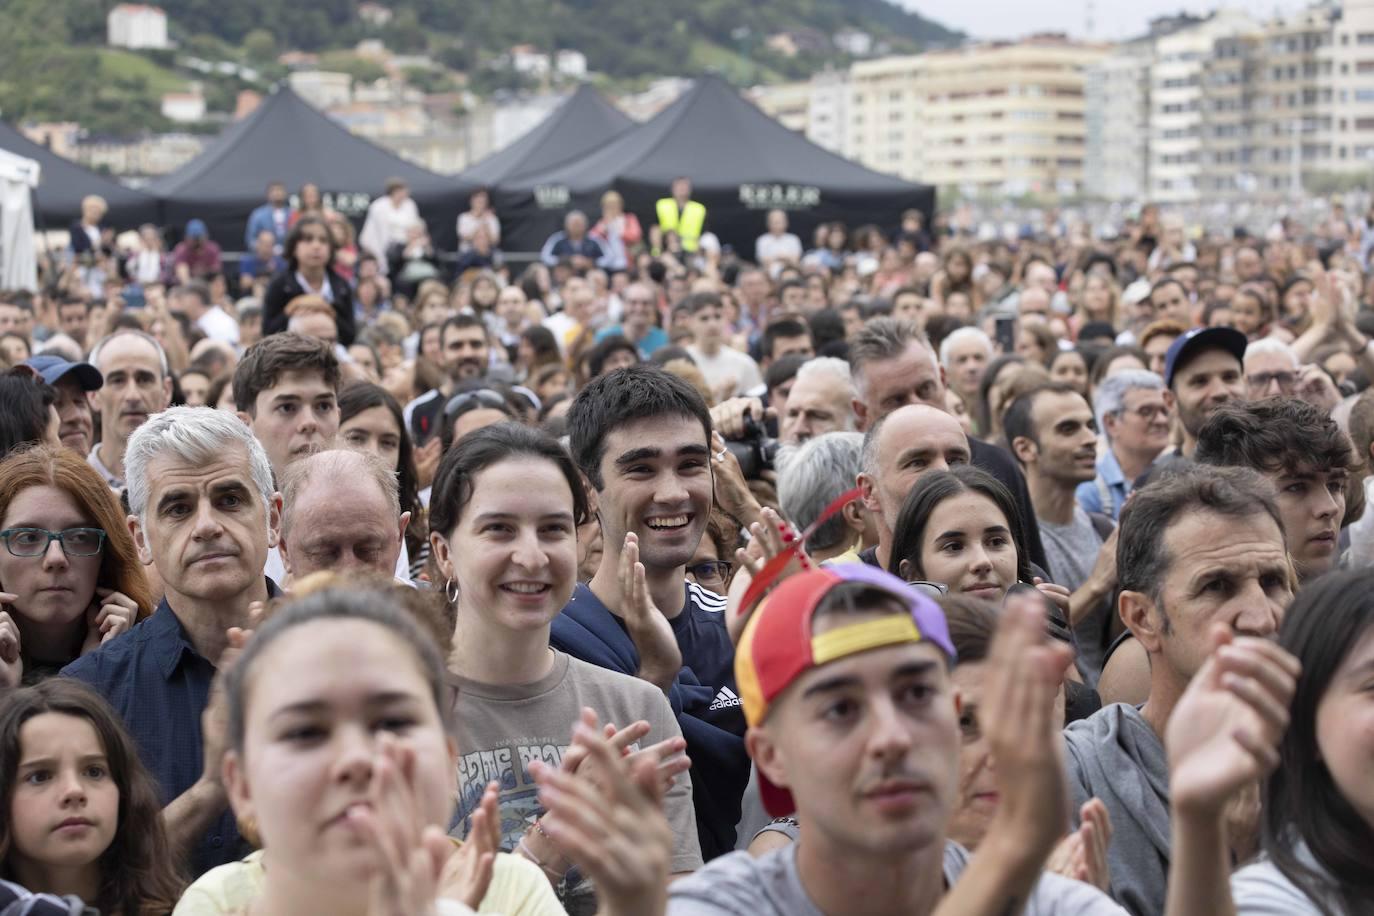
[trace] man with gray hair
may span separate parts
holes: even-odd
[[[1295,347],[1277,339],[1266,338],[1247,344],[1243,364],[1248,397],[1253,401],[1276,397],[1297,397],[1328,413],[1340,403],[1341,396],[1333,381],[1320,366],[1313,364],[1303,365],[1298,351]]]
[[[958,394],[970,411],[978,404],[980,386],[988,366],[994,355],[994,346],[987,334],[975,327],[963,327],[953,331],[941,342],[939,354],[941,364],[947,376],[949,386]]]
[[[372,453],[341,449],[325,450],[296,461],[283,473],[282,488],[284,505],[281,523],[281,557],[291,582],[319,571],[346,573],[363,570],[392,575],[396,572],[404,534],[411,515],[400,511],[397,477],[392,469]],[[349,480],[348,499],[339,499],[338,481]]]
[[[812,438],[796,449],[789,449],[778,478],[778,494],[783,515],[800,529],[808,528],[834,500],[852,488],[862,467],[864,434],[843,431],[826,433]],[[807,540],[807,549],[814,562],[860,562],[859,551],[877,542],[876,525],[861,500],[853,500],[838,513],[820,525]]]
[[[1107,446],[1097,455],[1095,479],[1079,484],[1074,497],[1085,512],[1104,514],[1116,520],[1136,481],[1141,478],[1168,446],[1174,400],[1160,376],[1144,370],[1127,370],[1107,378],[1098,387],[1093,401],[1098,428],[1105,437]]]
[[[171,402],[173,383],[165,352],[155,338],[141,331],[124,329],[106,336],[92,349],[89,361],[102,375],[105,384],[90,397],[100,416],[101,437],[86,459],[101,475],[112,489],[119,491],[125,487],[125,451],[130,435],[154,414],[167,408]]]
[[[129,523],[141,564],[155,566],[166,592],[154,615],[124,635],[79,658],[60,672],[93,686],[118,712],[162,791],[163,815],[175,856],[188,863],[191,877],[240,858],[250,849],[241,839],[221,781],[221,761],[225,745],[223,700],[210,691],[217,666],[243,643],[243,634],[230,629],[251,627],[250,607],[281,593],[262,573],[268,550],[277,543],[281,498],[273,490],[271,468],[262,446],[233,414],[204,407],[175,407],[154,415],[131,435],[124,460],[128,475]]]
[[[885,416],[908,404],[924,404],[946,413],[946,374],[925,336],[913,322],[884,317],[870,320],[850,343],[849,358],[856,386],[854,408],[861,429],[865,429]],[[1010,491],[1016,503],[1024,528],[1031,561],[1043,569],[1047,563],[1025,478],[1008,452],[978,439],[968,438],[971,463],[994,476]]]
[[[799,445],[814,437],[837,431],[855,431],[858,423],[853,408],[856,393],[848,362],[834,357],[817,357],[804,362],[798,370],[779,422],[779,439],[785,445]]]

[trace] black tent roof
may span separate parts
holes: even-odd
[[[360,223],[371,200],[382,193],[385,181],[392,176],[405,180],[438,246],[451,248],[456,242],[455,216],[467,204],[463,183],[426,170],[351,132],[283,86],[267,97],[249,117],[227,129],[207,150],[183,167],[151,184],[149,190],[163,202],[165,219],[175,231],[191,218],[205,219],[212,237],[229,250],[240,248],[249,213],[264,200],[268,182],[281,181],[293,192],[309,181],[319,186],[329,205]]]
[[[582,84],[575,92],[537,125],[511,144],[489,155],[459,175],[457,180],[471,185],[493,186],[512,176],[545,171],[588,153],[632,127],[635,123],[590,85]]]
[[[851,226],[870,222],[896,228],[902,209],[917,208],[932,216],[935,190],[874,171],[821,148],[763,113],[716,76],[698,78],[693,88],[645,124],[625,132],[589,154],[544,171],[513,176],[499,185],[498,210],[503,220],[506,248],[536,248],[560,225],[563,212],[576,205],[595,217],[598,196],[609,187],[621,192],[629,209],[652,219],[654,200],[666,196],[673,178],[685,175],[693,180],[694,197],[708,206],[708,229],[750,258],[753,239],[764,230],[765,211],[777,207],[790,211],[792,230],[809,242],[810,233],[819,222],[842,220]]]
[[[106,220],[111,225],[120,228],[131,228],[145,222],[157,222],[159,205],[154,197],[123,185],[113,179],[89,170],[32,141],[7,123],[0,122],[0,149],[37,161],[40,166],[40,183],[33,196],[35,222],[43,229],[65,228],[80,216],[80,204],[83,197],[94,194],[105,199],[110,208]]]

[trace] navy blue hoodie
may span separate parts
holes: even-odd
[[[667,696],[686,740],[700,844],[704,860],[734,851],[741,798],[749,780],[750,762],[742,739],[746,726],[733,673],[733,646],[724,622],[725,599],[692,583],[685,583],[686,603],[681,614],[670,621],[684,662]],[[639,655],[622,620],[611,612],[585,584],[578,584],[570,602],[553,622],[550,643],[557,649],[589,663],[634,677],[640,666]]]

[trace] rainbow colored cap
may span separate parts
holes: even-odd
[[[855,654],[895,644],[926,641],[936,645],[953,662],[955,654],[944,613],[932,599],[915,591],[899,578],[876,567],[861,563],[826,566],[787,577],[758,605],[743,631],[735,656],[736,682],[747,722],[752,728],[764,721],[774,700],[805,671]],[[831,589],[847,583],[858,583],[881,590],[908,608],[911,614],[887,616],[829,630],[818,636],[811,631],[815,611]],[[795,811],[791,793],[774,785],[760,772],[759,783],[765,810],[776,818]]]

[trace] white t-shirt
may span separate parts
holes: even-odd
[[[760,371],[754,360],[744,353],[724,346],[713,356],[706,356],[699,347],[693,345],[686,348],[712,389],[716,389],[727,380],[734,380],[733,394],[742,395],[763,383]]]
[[[746,852],[735,852],[713,860],[699,871],[670,885],[667,916],[824,916],[801,884],[797,860],[797,843],[793,843],[757,858]],[[1024,916],[1126,916],[1126,911],[1093,886],[1049,873],[1042,875],[1021,912]],[[953,886],[968,865],[970,854],[956,843],[946,843],[942,872],[947,886]]]
[[[759,264],[768,264],[777,259],[798,262],[804,252],[800,240],[795,234],[787,233],[776,235],[765,233],[757,238],[755,262]]]
[[[218,305],[212,305],[200,318],[196,323],[198,328],[204,332],[211,339],[228,343],[236,346],[240,340],[240,329],[237,321],[233,318]]]

